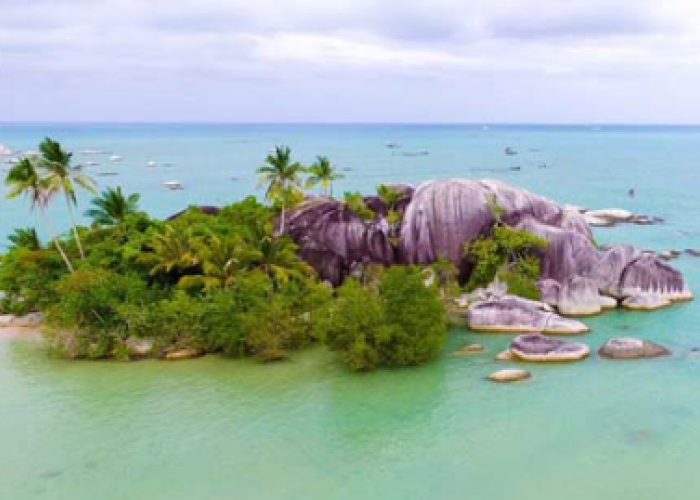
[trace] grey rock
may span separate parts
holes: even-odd
[[[582,359],[588,356],[590,350],[585,344],[555,339],[539,334],[518,335],[510,345],[510,351],[516,358],[527,361],[540,362],[550,362],[573,361]]]
[[[619,337],[608,340],[598,351],[600,356],[611,359],[626,359],[649,358],[661,356],[670,355],[671,353],[668,349],[658,344],[648,341],[630,337]]]

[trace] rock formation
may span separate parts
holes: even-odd
[[[541,362],[555,362],[581,360],[590,354],[589,348],[585,344],[554,339],[540,334],[529,334],[516,337],[511,344],[510,349],[511,353],[518,359],[526,361]]]
[[[662,346],[651,342],[630,337],[612,338],[604,344],[598,351],[600,356],[611,359],[629,359],[646,358],[670,355],[670,351]]]
[[[679,272],[655,256],[627,246],[618,246],[603,250],[598,249],[593,241],[590,228],[583,215],[573,207],[561,206],[547,199],[497,181],[488,180],[480,181],[457,179],[425,182],[414,190],[410,186],[396,185],[404,194],[393,209],[400,215],[400,222],[390,225],[387,219],[388,209],[382,200],[373,196],[365,198],[365,204],[375,213],[372,221],[362,220],[341,202],[323,197],[310,198],[291,211],[287,218],[286,230],[299,247],[300,255],[314,267],[321,277],[337,285],[353,270],[372,264],[429,264],[441,256],[450,260],[461,269],[463,279],[469,270],[463,257],[464,244],[490,233],[495,223],[494,207],[499,207],[502,222],[547,239],[547,249],[540,255],[542,278],[548,284],[544,300],[549,303],[559,302],[560,289],[567,283],[575,283],[575,291],[569,286],[564,298],[564,310],[591,313],[595,308],[593,282],[600,295],[620,299],[647,294],[661,295],[671,301],[691,299],[692,295]],[[609,308],[616,304],[601,298],[601,303]],[[610,212],[607,217],[629,215]]]

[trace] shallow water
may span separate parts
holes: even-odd
[[[336,499],[536,499],[695,500],[700,483],[700,359],[689,352],[700,344],[700,303],[694,302],[651,313],[613,312],[585,320],[593,331],[579,338],[594,350],[611,336],[630,335],[651,339],[670,347],[676,354],[664,359],[618,362],[592,358],[576,363],[544,366],[528,364],[534,379],[514,385],[496,385],[484,379],[491,371],[514,364],[493,361],[493,356],[507,345],[511,336],[452,330],[444,358],[425,367],[363,375],[350,374],[322,347],[298,354],[291,362],[267,365],[209,357],[185,362],[71,362],[49,358],[37,341],[0,334],[0,498],[17,499],[272,499],[313,498]],[[486,131],[477,127],[163,126],[39,127],[0,126],[0,144],[27,149],[49,132],[72,149],[101,148],[126,156],[118,177],[101,178],[143,192],[145,207],[162,216],[189,202],[210,202],[238,198],[254,189],[253,170],[272,143],[289,142],[305,161],[320,152],[353,169],[337,190],[368,189],[382,179],[417,181],[434,177],[497,177],[567,202],[594,207],[617,206],[667,218],[663,226],[599,229],[596,236],[601,243],[626,241],[654,249],[700,247],[697,191],[700,162],[700,129],[492,128]],[[0,229],[27,223],[20,206],[1,200]],[[683,256],[673,264],[682,269],[695,292],[700,288],[700,259]],[[429,157],[394,157],[383,142],[400,141],[406,149],[430,148]],[[448,355],[467,341],[485,344],[488,353],[466,357]],[[185,192],[166,192],[159,183],[174,177],[186,183]],[[149,161],[173,161],[173,168],[144,166]],[[513,158],[502,154],[506,144],[522,152]],[[632,185],[638,190],[633,200],[625,194]],[[521,171],[502,170],[520,164]]]

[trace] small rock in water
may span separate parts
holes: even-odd
[[[670,355],[671,351],[660,345],[652,342],[631,337],[621,337],[608,340],[597,352],[602,357],[610,359],[630,359],[649,358]]]
[[[691,256],[696,257],[700,257],[700,250],[692,249],[686,249],[685,252],[686,253]]]
[[[527,371],[519,369],[503,369],[505,370],[500,370],[493,373],[488,376],[488,379],[497,382],[512,382],[524,380],[531,378],[531,373]]]
[[[453,355],[459,356],[466,355],[481,353],[485,350],[483,346],[479,344],[469,344],[455,351]]]
[[[516,359],[512,352],[509,350],[511,349],[507,349],[503,351],[499,353],[498,353],[495,359],[499,361],[512,361]]]
[[[180,349],[168,352],[164,355],[166,360],[178,360],[189,359],[201,356],[205,353],[199,349],[189,348]]]
[[[589,348],[585,344],[561,340],[552,338],[539,334],[530,334],[517,336],[511,344],[510,350],[515,357],[520,360],[536,362],[550,362],[573,361],[580,360],[588,356],[589,352]]]

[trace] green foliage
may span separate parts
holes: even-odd
[[[351,212],[365,221],[369,222],[374,220],[375,215],[373,211],[367,207],[360,192],[344,192],[344,203]]]
[[[95,224],[107,226],[113,226],[123,221],[129,216],[138,213],[138,204],[141,196],[135,193],[128,196],[125,196],[120,186],[115,189],[110,187],[103,191],[99,197],[94,198],[91,202],[93,208],[87,211],[85,215],[92,218]]]
[[[336,180],[342,179],[344,176],[338,172],[327,157],[322,156],[318,156],[316,161],[309,167],[307,171],[310,175],[306,182],[306,188],[309,189],[319,185],[321,186],[321,193],[325,196],[332,196],[332,183]]]
[[[24,248],[30,250],[40,250],[42,246],[37,232],[35,228],[17,228],[8,238],[13,248]]]
[[[459,272],[457,267],[448,259],[441,255],[440,255],[437,260],[430,265],[427,269],[434,274],[441,298],[447,298],[454,297],[458,295],[460,291],[458,280],[458,276]]]
[[[338,290],[338,296],[331,308],[327,336],[328,345],[339,353],[341,358],[353,371],[368,371],[383,367],[395,367],[421,364],[433,359],[441,352],[446,330],[443,307],[435,288],[424,284],[422,274],[418,268],[396,266],[384,272],[378,289],[361,286],[356,280],[347,280]]]
[[[502,225],[495,225],[491,237],[481,237],[465,247],[465,257],[474,265],[467,286],[468,291],[487,286],[497,277],[511,285],[510,292],[537,299],[538,294],[535,282],[540,276],[539,260],[535,256],[536,252],[544,250],[546,246],[546,240],[522,230],[518,230]]]
[[[0,311],[20,315],[33,311],[43,310],[56,300],[56,294],[52,285],[67,272],[58,254],[50,250],[34,250],[22,247],[15,247],[0,258],[0,290],[4,290],[5,296],[0,303]]]

